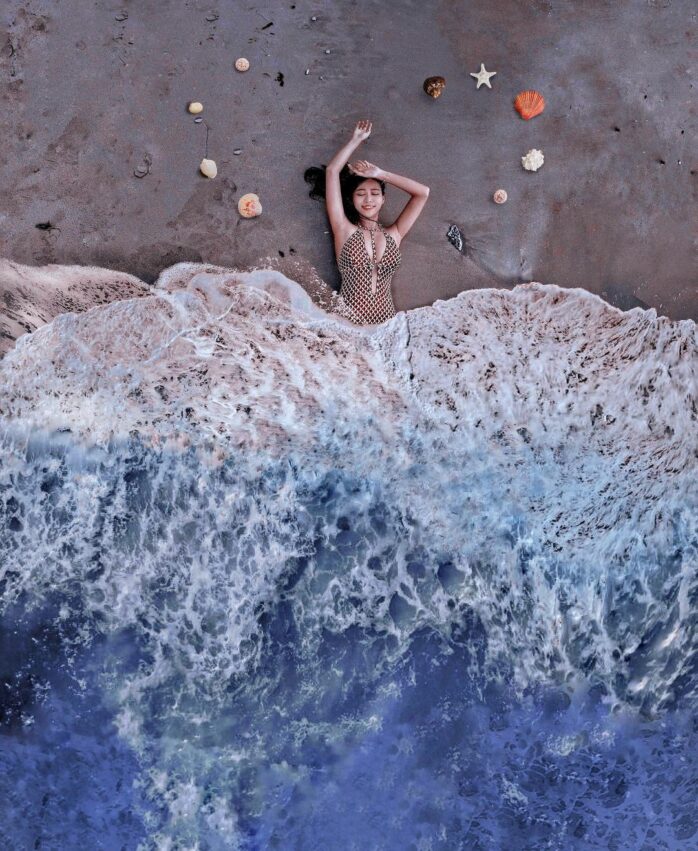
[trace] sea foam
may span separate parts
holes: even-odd
[[[176,781],[163,742],[189,740],[194,729],[206,740],[209,757],[186,745],[187,759],[209,772],[211,755],[218,747],[231,766],[250,759],[240,740],[237,752],[214,720],[245,687],[270,694],[283,684],[269,663],[269,648],[287,640],[305,662],[306,687],[320,700],[346,686],[310,684],[333,635],[361,648],[358,678],[378,678],[405,663],[413,643],[438,634],[447,647],[467,649],[463,672],[480,692],[505,679],[521,698],[536,685],[601,688],[609,706],[656,717],[673,708],[696,707],[696,325],[638,309],[622,312],[583,290],[540,284],[462,292],[455,298],[401,314],[381,326],[360,327],[321,309],[298,284],[275,271],[248,272],[181,263],[163,272],[150,293],[64,315],[20,338],[0,363],[1,489],[0,584],[5,611],[48,611],[72,663],[93,642],[127,643],[134,660],[111,665],[101,675],[120,735],[153,771],[141,781],[144,796],[164,802],[170,815],[153,833],[163,845],[186,829],[227,838],[244,834],[245,827],[222,797],[206,808],[194,775]],[[370,733],[382,714],[369,702],[354,718],[334,719],[326,733],[336,740]],[[499,790],[509,806],[523,806],[527,796],[509,781]],[[563,757],[578,748],[577,730],[548,746]],[[299,742],[309,731],[298,716],[288,728]],[[279,783],[291,788],[293,768],[278,766]]]

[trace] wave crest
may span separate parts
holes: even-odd
[[[453,638],[473,616],[487,633],[487,664],[513,664],[523,685],[532,676],[599,676],[622,701],[657,709],[696,692],[689,671],[693,645],[689,601],[696,590],[695,394],[696,326],[637,309],[622,313],[588,292],[534,283],[506,290],[475,290],[398,316],[382,326],[362,328],[319,308],[298,283],[268,269],[245,273],[194,264],[179,264],[163,272],[153,293],[62,316],[20,340],[0,364],[0,406],[6,443],[18,465],[34,460],[24,491],[6,462],[4,487],[14,487],[19,527],[11,537],[11,552],[24,568],[4,577],[6,600],[31,592],[39,599],[75,580],[82,584],[80,607],[110,629],[136,628],[156,646],[163,634],[179,636],[174,645],[193,683],[223,682],[252,663],[261,645],[260,616],[288,585],[308,643],[323,630],[378,629],[403,640],[429,625]],[[55,452],[60,439],[61,523],[71,530],[57,556],[57,523],[42,458]],[[99,554],[99,572],[82,559],[75,552]],[[160,605],[166,588],[173,607]]]

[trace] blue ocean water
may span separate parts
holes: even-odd
[[[693,848],[698,841],[697,650],[696,327],[637,309],[622,314],[587,292],[534,284],[508,291],[480,290],[403,315],[378,329],[358,329],[315,308],[298,285],[278,274],[180,264],[163,274],[153,294],[58,318],[20,341],[0,362],[0,666],[0,835],[8,848],[207,849],[643,849]]]

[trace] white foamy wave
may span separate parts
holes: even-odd
[[[43,267],[31,267],[0,258],[0,301],[2,308],[0,315],[0,357],[10,349],[19,336],[37,329],[58,315],[71,311],[81,311],[127,297],[147,294],[151,289],[144,282],[126,273],[94,267],[78,266],[48,265]]]
[[[255,659],[261,642],[260,616],[282,593],[290,595],[308,652],[322,629],[374,628],[395,635],[397,651],[422,626],[433,626],[457,640],[465,619],[478,619],[488,636],[485,664],[511,663],[523,685],[533,677],[599,676],[622,701],[656,708],[695,693],[688,666],[693,651],[690,600],[696,588],[696,326],[637,309],[623,313],[587,292],[534,283],[505,290],[478,290],[400,315],[381,327],[361,328],[318,308],[301,287],[276,271],[247,272],[180,263],[162,274],[153,293],[58,318],[19,341],[0,363],[0,408],[7,441],[4,487],[17,505],[11,553],[4,572],[6,599],[43,599],[59,587],[73,592],[101,630],[136,629],[151,647],[151,663],[122,688],[125,705],[139,706],[146,692],[187,670],[183,689],[224,685]]]

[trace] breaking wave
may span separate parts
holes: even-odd
[[[63,316],[20,338],[0,363],[0,588],[5,696],[1,701],[4,830],[18,847],[393,849],[673,847],[698,833],[693,801],[696,779],[697,637],[696,325],[637,308],[623,313],[586,291],[533,283],[506,290],[472,290],[366,329],[320,309],[297,283],[269,269],[243,273],[212,266],[179,263],[164,272],[151,292]]]

